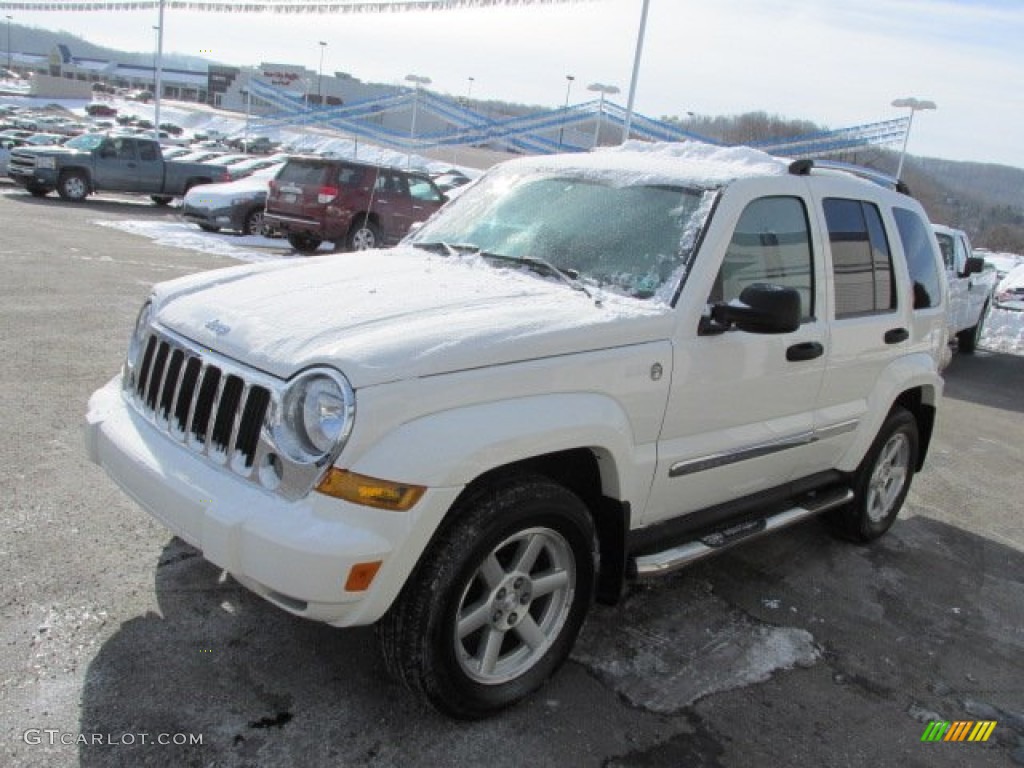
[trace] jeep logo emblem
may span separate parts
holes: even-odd
[[[205,328],[219,337],[224,335],[230,332],[230,327],[223,324],[217,319],[214,319],[205,324]]]

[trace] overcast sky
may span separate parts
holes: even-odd
[[[916,114],[909,149],[912,154],[1024,166],[1024,0],[651,0],[636,105],[637,111],[653,117],[691,112],[707,116],[759,110],[839,128],[905,115],[889,105],[893,98],[911,96],[936,102],[939,110]],[[593,81],[620,86],[619,103],[625,105],[640,18],[642,0],[594,0],[588,2],[459,10],[297,16],[166,12],[165,50],[208,56],[229,64],[287,63],[319,68],[320,40],[326,41],[324,72],[345,71],[363,80],[398,83],[409,73],[432,78],[435,91],[462,97],[472,84],[472,97],[556,107],[565,102],[567,75],[575,76],[570,98],[573,103],[591,98],[584,87]],[[156,11],[63,13],[8,11],[18,23],[72,32],[96,43],[131,51],[149,51],[155,44]]]

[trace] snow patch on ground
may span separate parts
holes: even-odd
[[[296,256],[285,241],[259,236],[237,236],[226,234],[205,233],[190,225],[180,222],[134,220],[96,220],[95,224],[149,238],[159,245],[179,248],[222,256],[245,262],[277,261],[283,258],[292,258]]]

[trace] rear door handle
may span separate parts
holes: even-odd
[[[805,361],[814,359],[821,356],[824,352],[823,344],[816,342],[803,342],[788,347],[786,351],[786,357],[787,361]]]
[[[909,332],[903,328],[897,328],[887,331],[884,335],[884,342],[887,344],[894,344],[901,343],[909,338]]]

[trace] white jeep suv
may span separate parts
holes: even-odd
[[[92,396],[86,420],[89,454],[140,505],[243,584],[286,611],[341,627],[376,623],[387,667],[418,695],[455,717],[482,717],[521,699],[542,684],[568,656],[592,601],[615,602],[626,580],[656,575],[823,511],[840,533],[862,542],[890,528],[927,451],[942,386],[937,367],[946,344],[946,292],[937,242],[919,203],[887,185],[802,160],[791,164],[749,149],[633,143],[589,154],[518,159],[495,168],[395,249],[238,267],[159,284],[139,314],[122,374]]]

